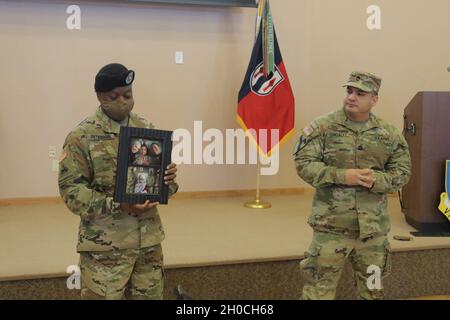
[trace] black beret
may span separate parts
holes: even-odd
[[[126,86],[132,84],[134,80],[135,74],[133,70],[129,70],[121,64],[116,63],[112,63],[105,66],[100,69],[95,78],[95,92],[107,92],[112,90],[117,87]]]

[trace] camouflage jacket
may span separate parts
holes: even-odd
[[[377,235],[386,234],[390,231],[390,221],[387,209],[387,194],[399,190],[409,179],[411,172],[411,162],[407,143],[399,131],[394,127],[371,113],[369,120],[359,128],[347,118],[344,109],[340,110],[318,118],[305,128],[294,150],[295,162],[298,175],[305,181],[316,188],[311,212],[308,222],[315,230],[341,233],[353,236],[358,236],[362,239],[373,237]],[[368,169],[374,170],[375,184],[371,188],[345,186],[345,169]]]
[[[63,148],[63,153],[59,165],[59,188],[61,196],[69,209],[75,214],[80,216],[79,235],[77,251],[107,251],[118,249],[138,248],[151,246],[161,243],[164,238],[164,233],[157,207],[147,212],[139,215],[120,211],[120,204],[113,202],[113,196],[115,185],[120,124],[109,118],[99,107],[96,113],[86,119],[67,136]],[[153,128],[153,125],[131,112],[128,126],[137,127]],[[175,193],[179,186],[173,183],[170,187],[170,194]]]

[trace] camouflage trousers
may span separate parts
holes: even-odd
[[[103,252],[80,252],[81,288],[81,297],[84,299],[97,299],[116,300],[128,297],[132,299],[160,300],[163,296],[163,257],[161,244],[155,246],[138,249],[128,249]]]
[[[335,299],[337,286],[346,260],[350,260],[355,277],[357,294],[357,299],[363,300],[378,300],[383,298],[384,294],[382,285],[382,281],[390,272],[391,267],[390,258],[390,248],[387,236],[380,236],[366,241],[342,235],[323,232],[314,231],[313,240],[307,252],[305,252],[305,259],[301,261],[300,266],[304,281],[304,285],[302,295],[302,299],[307,300],[330,300]],[[375,274],[373,268],[377,268],[379,277],[378,282],[373,282]]]

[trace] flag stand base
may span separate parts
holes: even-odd
[[[267,209],[272,207],[271,203],[267,202],[261,201],[260,196],[260,164],[258,160],[257,167],[257,180],[256,193],[256,197],[254,201],[244,203],[244,207],[254,209]]]
[[[257,209],[265,209],[270,208],[272,207],[271,203],[262,201],[257,199],[253,200],[255,201],[245,203],[244,206],[244,207],[248,208]]]

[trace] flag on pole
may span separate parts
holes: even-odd
[[[277,145],[288,139],[294,128],[294,115],[295,107],[293,94],[278,44],[268,0],[261,0],[258,9],[256,30],[257,34],[248,68],[238,98],[237,120],[244,130],[254,129],[251,132],[260,152],[268,156]],[[272,134],[271,129],[278,129],[279,138],[277,139]],[[267,130],[267,135],[260,133],[261,128]]]

